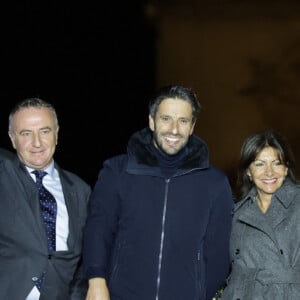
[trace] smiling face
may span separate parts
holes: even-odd
[[[19,158],[25,165],[35,169],[45,169],[50,163],[54,154],[57,142],[58,129],[53,114],[48,108],[42,107],[30,107],[28,108],[23,108],[15,113],[12,120],[12,127],[9,134],[13,147],[15,148]]]
[[[282,163],[275,149],[271,147],[265,147],[256,157],[256,158],[250,165],[247,171],[247,175],[252,179],[257,189],[258,194],[260,198],[270,198],[282,185],[288,172],[288,168]]]
[[[165,98],[159,105],[155,116],[153,119],[149,114],[149,128],[153,131],[154,143],[155,146],[166,154],[173,155],[177,153],[187,144],[189,137],[193,132],[195,122],[193,122],[192,108],[189,102],[176,98]]]

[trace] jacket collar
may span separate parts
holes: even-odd
[[[158,167],[158,162],[156,157],[151,151],[150,145],[152,142],[153,137],[152,132],[149,128],[145,128],[137,132],[132,135],[128,143],[127,151],[129,160],[129,169],[156,167]],[[203,141],[195,135],[191,135],[187,144],[187,154],[183,162],[181,163],[179,168],[182,170],[189,170],[195,168],[209,168],[209,157],[208,148],[204,141]]]
[[[276,197],[283,207],[288,208],[294,200],[295,199],[295,195],[299,193],[300,189],[300,186],[295,184],[288,178],[284,181],[284,182],[282,186],[273,194],[272,198],[275,199]],[[238,210],[247,203],[249,204],[254,202],[257,195],[257,192],[255,187],[253,187],[249,192],[241,201],[237,202],[235,206],[234,211]]]

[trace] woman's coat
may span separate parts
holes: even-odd
[[[230,251],[232,262],[232,272],[229,279],[228,285],[224,291],[222,299],[227,300],[263,300],[295,300],[300,299],[300,187],[287,180],[283,186],[273,195],[271,204],[268,210],[265,214],[260,210],[255,199],[256,195],[255,189],[251,190],[248,196],[243,200],[236,204],[233,221],[230,246]]]

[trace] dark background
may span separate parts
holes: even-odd
[[[125,152],[128,139],[133,132],[148,125],[148,97],[158,86],[175,83],[191,87],[196,91],[203,108],[194,132],[207,142],[210,150],[210,161],[226,173],[234,186],[240,149],[244,139],[253,132],[269,129],[277,130],[287,137],[296,156],[296,161],[300,161],[300,128],[299,124],[300,96],[300,4],[293,0],[243,0],[239,1],[165,0],[132,0],[124,1],[72,3],[43,3],[36,1],[6,2],[0,6],[0,72],[1,77],[0,146],[12,149],[7,135],[8,115],[15,103],[27,97],[40,97],[54,104],[57,111],[60,125],[59,139],[55,159],[63,167],[74,172],[93,185],[104,160],[114,155]],[[300,179],[300,164],[296,172]]]
[[[148,125],[148,97],[155,87],[155,29],[144,17],[144,2],[131,0],[106,3],[86,4],[72,2],[72,4],[56,3],[26,2],[2,5],[1,14],[1,70],[2,76],[0,130],[0,146],[12,149],[7,135],[8,115],[15,103],[27,97],[39,97],[54,104],[57,111],[60,125],[59,140],[55,156],[58,163],[64,168],[76,173],[91,184],[95,182],[99,170],[105,158],[125,151],[128,138],[136,130]]]

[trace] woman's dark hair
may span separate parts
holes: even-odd
[[[193,120],[194,123],[196,121],[201,108],[200,102],[199,102],[196,94],[189,88],[177,85],[169,85],[161,88],[155,93],[149,103],[149,112],[152,118],[154,118],[156,114],[157,110],[158,107],[163,100],[169,98],[177,98],[185,101],[191,104],[192,108]]]
[[[238,198],[239,200],[245,196],[246,196],[254,184],[249,178],[247,171],[250,165],[256,158],[259,153],[266,147],[271,147],[275,149],[282,164],[288,167],[288,172],[286,177],[295,183],[297,182],[295,175],[295,162],[293,153],[289,145],[282,135],[271,130],[262,132],[256,133],[248,137],[244,142],[241,149],[240,153],[240,157],[238,171],[237,182]]]

